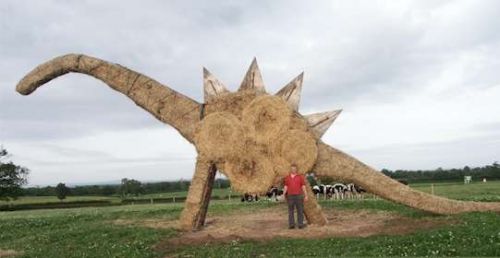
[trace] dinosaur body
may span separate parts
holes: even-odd
[[[346,154],[324,143],[320,138],[341,112],[339,110],[303,116],[298,110],[303,78],[302,73],[274,95],[267,94],[256,60],[252,62],[237,92],[231,92],[207,70],[204,68],[204,103],[199,103],[146,76],[119,65],[83,55],[69,54],[49,61],[37,67],[23,78],[16,87],[17,91],[25,95],[32,93],[36,88],[57,77],[70,72],[83,73],[99,79],[117,91],[125,95],[161,121],[174,127],[186,140],[195,145],[198,153],[196,167],[184,209],[181,215],[181,227],[186,230],[195,230],[200,228],[204,223],[216,170],[223,173],[228,177],[234,189],[241,192],[264,193],[273,185],[285,176],[291,163],[296,163],[302,173],[313,171],[318,175],[330,176],[340,180],[352,182],[381,197],[415,208],[439,214],[449,214],[472,211],[500,210],[499,203],[468,202],[447,199],[417,191],[388,177]],[[305,204],[305,214],[309,223],[322,225],[327,222],[315,198],[311,198]],[[309,186],[309,195],[313,196]]]

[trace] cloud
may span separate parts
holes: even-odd
[[[202,65],[206,67],[231,89],[237,88],[252,58],[257,56],[268,91],[275,92],[301,72],[306,71],[300,110],[304,114],[342,107],[343,113],[325,137],[325,141],[356,155],[376,167],[401,168],[426,168],[488,162],[499,149],[490,143],[486,149],[469,142],[491,143],[500,119],[496,112],[500,95],[500,1],[317,1],[313,3],[302,1],[220,1],[216,3],[195,1],[148,1],[144,2],[102,1],[63,2],[59,1],[28,2],[9,0],[0,3],[0,142],[15,155],[16,160],[32,169],[30,183],[35,184],[56,183],[60,181],[85,182],[139,176],[145,179],[161,179],[188,178],[192,173],[195,151],[171,128],[157,121],[125,97],[113,91],[101,82],[83,75],[67,75],[52,82],[26,98],[14,92],[15,85],[27,72],[38,64],[56,56],[72,52],[88,54],[123,65],[147,75],[197,100],[202,102]],[[466,149],[476,154],[468,157],[455,152]],[[413,146],[430,146],[424,151],[417,151]],[[131,152],[122,151],[136,148],[141,151]]]

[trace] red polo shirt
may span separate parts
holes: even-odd
[[[302,186],[305,185],[305,180],[303,175],[298,174],[293,177],[290,175],[286,176],[284,180],[284,185],[287,186],[287,194],[290,195],[298,195],[303,194]]]

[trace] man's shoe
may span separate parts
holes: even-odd
[[[289,225],[289,229],[295,229],[295,225],[291,225],[290,227]]]
[[[299,225],[298,227],[299,229],[303,229],[307,226],[305,225]]]

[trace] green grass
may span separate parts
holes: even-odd
[[[427,183],[411,184],[410,186],[418,190],[426,192],[431,193],[432,185],[433,183],[434,187],[434,194],[450,198],[463,200],[484,201],[500,201],[500,181],[490,181],[486,183],[478,182],[474,182],[465,186],[462,182],[431,183]]]
[[[152,245],[164,237],[172,236],[177,233],[173,230],[162,230],[133,227],[119,226],[113,225],[110,221],[120,218],[133,218],[137,219],[154,217],[168,219],[172,219],[179,215],[181,205],[172,205],[168,207],[143,205],[139,206],[108,207],[104,208],[88,208],[57,210],[43,210],[20,212],[3,213],[0,219],[0,248],[7,249],[22,250],[25,257],[157,257],[157,253],[152,250]]]
[[[112,221],[118,219],[130,219],[134,220],[151,219],[172,220],[177,219],[183,207],[181,203],[172,204],[152,204],[105,207],[0,212],[0,249],[12,249],[23,252],[22,257],[164,257],[166,253],[160,253],[153,248],[154,245],[179,233],[172,229],[155,229],[136,226],[115,225]],[[500,256],[500,215],[493,213],[470,213],[446,217],[458,223],[431,230],[417,232],[401,236],[390,236],[382,235],[363,238],[358,237],[318,239],[275,239],[267,242],[235,241],[229,244],[215,244],[199,246],[187,246],[176,249],[174,254],[183,257],[262,257],[374,256]],[[437,216],[386,201],[369,199],[361,201],[321,201],[321,205],[326,209],[349,209],[354,210],[365,209],[389,211],[417,219]],[[465,186],[459,183],[434,184],[435,194],[462,199],[489,198],[500,198],[500,182],[489,182],[486,184],[478,183]],[[241,211],[255,211],[280,204],[265,202],[249,204],[235,199],[231,201],[211,201],[209,215],[221,215]],[[430,184],[411,185],[419,190],[430,191]]]

